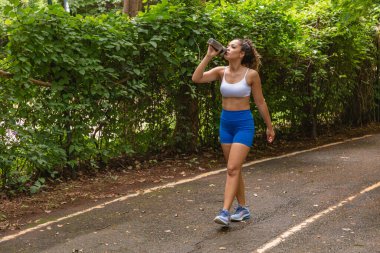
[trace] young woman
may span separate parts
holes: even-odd
[[[241,171],[244,162],[248,154],[253,141],[255,131],[254,124],[254,120],[250,108],[250,95],[252,94],[256,105],[267,126],[266,133],[268,143],[274,142],[275,134],[271,122],[269,111],[262,93],[262,88],[258,68],[260,64],[260,57],[250,40],[244,39],[234,39],[228,45],[226,53],[224,55],[224,59],[228,61],[228,66],[223,66],[217,67],[205,72],[206,67],[213,57],[220,54],[209,45],[208,50],[206,55],[193,73],[192,80],[196,83],[208,83],[217,80],[221,81],[220,89],[222,96],[222,108],[219,131],[221,144],[224,156],[227,163],[227,176],[224,195],[224,201],[223,208],[215,218],[214,221],[225,226],[229,225],[230,221],[239,221],[250,218],[250,212],[246,203],[244,182]],[[235,208],[235,213],[231,215],[229,211],[236,196],[239,207]]]

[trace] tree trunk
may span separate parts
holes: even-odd
[[[128,6],[129,1],[128,0],[124,0],[123,3],[123,12],[124,14],[128,14],[128,8],[129,4]]]
[[[68,0],[64,0],[63,2],[63,6],[66,12],[70,13],[70,9]]]
[[[143,6],[142,4],[142,0],[124,0],[123,9],[123,13],[128,15],[131,17],[133,17],[137,15],[139,10],[140,11],[141,11]]]
[[[47,3],[48,1],[48,5],[52,5],[52,0],[48,0]]]
[[[305,75],[304,83],[304,87],[306,87],[306,95],[309,99],[309,100],[304,106],[304,111],[305,115],[308,115],[301,121],[302,127],[302,128],[307,135],[312,137],[313,139],[317,139],[317,117],[316,106],[313,102],[314,98],[313,92],[313,88],[311,85],[312,80],[312,76],[314,69],[314,65],[311,59],[310,60]],[[319,30],[320,21],[320,17],[318,17],[316,21],[315,28]]]
[[[303,106],[303,111],[305,116],[301,119],[301,127],[304,135],[311,137],[314,139],[317,139],[317,114],[315,110],[315,105],[312,101],[313,95],[311,83],[312,81],[312,74],[314,70],[314,67],[312,61],[310,60],[305,74],[304,83],[303,87],[305,87],[305,97],[309,98],[309,99]]]
[[[175,129],[173,134],[174,144],[177,152],[193,152],[197,151],[198,137],[199,125],[199,121],[198,114],[199,110],[197,101],[190,95],[191,91],[189,85],[182,85],[176,97],[176,124]]]
[[[379,25],[378,23],[377,28],[376,42],[377,54],[376,72],[375,81],[375,101],[374,120],[376,122],[380,122],[380,23]]]

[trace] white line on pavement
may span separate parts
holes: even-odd
[[[271,160],[280,159],[287,157],[289,157],[304,153],[320,149],[341,144],[346,142],[353,141],[365,138],[372,136],[373,135],[364,135],[366,136],[358,137],[354,138],[338,142],[328,144],[305,150],[298,151],[283,155],[275,157],[271,157],[264,159],[259,160],[250,162],[244,164],[243,167],[247,167],[252,165],[255,164],[260,163]]]
[[[263,245],[258,249],[253,252],[254,253],[263,253],[277,246],[282,242],[284,242],[287,238],[291,236],[310,225],[312,223],[316,221],[320,218],[324,216],[338,208],[343,206],[348,203],[352,201],[359,196],[365,193],[373,190],[379,187],[380,187],[380,182],[376,182],[378,183],[372,185],[372,186],[366,188],[355,195],[349,197],[345,199],[337,204],[326,209],[307,219],[303,222],[291,228],[274,239]]]
[[[66,216],[55,219],[45,223],[40,224],[34,227],[23,230],[11,235],[0,238],[0,243],[14,239],[20,236],[25,234],[62,221],[94,210],[104,208],[104,207],[113,203],[127,200],[127,199],[141,195],[143,195],[159,190],[174,187],[174,186],[190,182],[226,171],[226,168],[221,169],[198,175],[194,177],[182,180],[176,182],[172,182],[162,186],[159,186],[139,191],[135,193],[126,195],[110,201],[104,203],[81,211],[76,212]],[[366,135],[364,136],[350,139],[343,141],[333,143],[324,145],[309,149],[295,152],[275,157],[272,157],[249,162],[242,166],[245,167],[264,162],[271,160],[279,159],[296,155],[303,153],[312,151],[340,144],[347,142],[361,139],[366,138],[373,135]]]

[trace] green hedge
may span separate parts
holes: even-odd
[[[280,131],[293,134],[301,131],[316,137],[321,127],[339,124],[357,124],[371,121],[376,104],[376,50],[374,40],[374,21],[369,19],[364,22],[350,21],[349,25],[342,26],[341,9],[329,5],[327,1],[302,7],[278,1],[269,4],[264,1],[246,1],[232,5],[208,4],[189,8],[183,4],[174,5],[164,1],[132,20],[116,12],[94,16],[68,15],[59,4],[43,8],[21,6],[15,1],[14,5],[5,9],[4,29],[0,41],[7,41],[1,45],[5,53],[1,62],[2,68],[14,74],[14,79],[1,79],[0,96],[0,172],[3,189],[36,191],[43,186],[44,178],[75,173],[77,167],[83,164],[95,168],[112,158],[129,155],[159,153],[164,151],[181,152],[193,152],[203,148],[218,148],[218,125],[221,100],[218,83],[196,85],[191,82],[191,75],[206,51],[206,40],[212,36],[225,43],[237,37],[252,38],[263,58],[263,65],[260,72],[265,96],[275,125]],[[42,87],[28,82],[29,78],[50,82],[52,87]],[[265,126],[252,104],[259,131]],[[218,57],[210,67],[227,63]]]

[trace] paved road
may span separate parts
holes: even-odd
[[[224,229],[211,222],[222,204],[225,171],[190,182],[132,197],[60,221],[5,241],[0,242],[0,252],[139,252],[276,252],[292,252],[375,253],[380,251],[380,134],[281,158],[264,161],[244,168],[248,201],[253,212],[253,218],[247,222],[235,223],[228,229]]]

